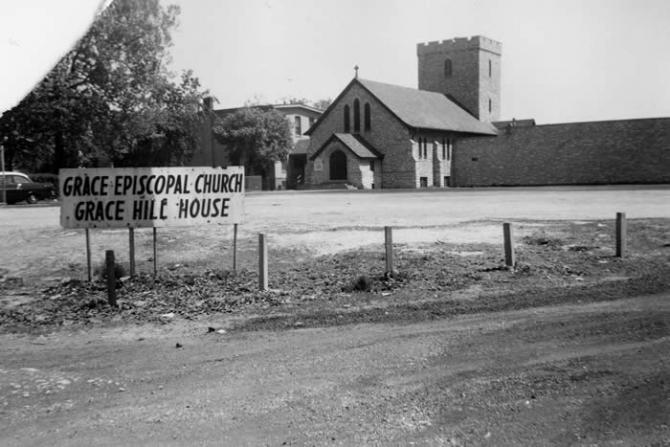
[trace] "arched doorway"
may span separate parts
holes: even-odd
[[[330,180],[347,180],[347,159],[345,154],[340,150],[335,150],[330,156],[329,160]]]

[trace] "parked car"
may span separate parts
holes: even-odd
[[[24,201],[33,204],[39,200],[52,199],[56,197],[54,186],[48,183],[38,183],[34,182],[24,173],[12,171],[5,171],[4,174],[0,171],[0,201],[2,200],[3,190],[6,194],[6,202],[9,204]]]

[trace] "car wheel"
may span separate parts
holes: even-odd
[[[26,199],[26,202],[30,204],[34,204],[38,202],[38,200],[34,193],[29,193]]]

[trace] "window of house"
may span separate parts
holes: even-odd
[[[366,131],[370,131],[371,129],[371,115],[370,104],[366,103],[364,107],[364,130]]]
[[[344,110],[344,117],[343,115],[344,121],[344,132],[346,133],[350,132],[350,109],[349,105],[345,105]]]
[[[353,113],[354,117],[354,132],[360,132],[360,103],[358,99],[354,99],[354,111]]]
[[[446,59],[444,63],[444,76],[447,77],[447,78],[452,76],[452,63],[451,59]]]
[[[295,135],[299,136],[302,135],[301,117],[299,116],[295,116],[294,119],[294,131]]]

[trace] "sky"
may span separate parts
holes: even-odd
[[[538,123],[586,121],[670,116],[670,0],[212,0],[161,0],[164,4],[175,3],[181,6],[180,25],[173,33],[172,70],[190,69],[218,101],[219,108],[240,106],[249,101],[274,103],[291,96],[313,100],[336,97],[353,77],[356,64],[362,78],[411,87],[417,87],[416,43],[482,34],[502,43],[502,119],[535,118]],[[0,108],[6,109],[11,99],[24,94],[14,83],[34,83],[48,67],[64,52],[64,42],[76,40],[99,5],[99,0],[0,0],[0,52],[5,68],[0,75]]]

